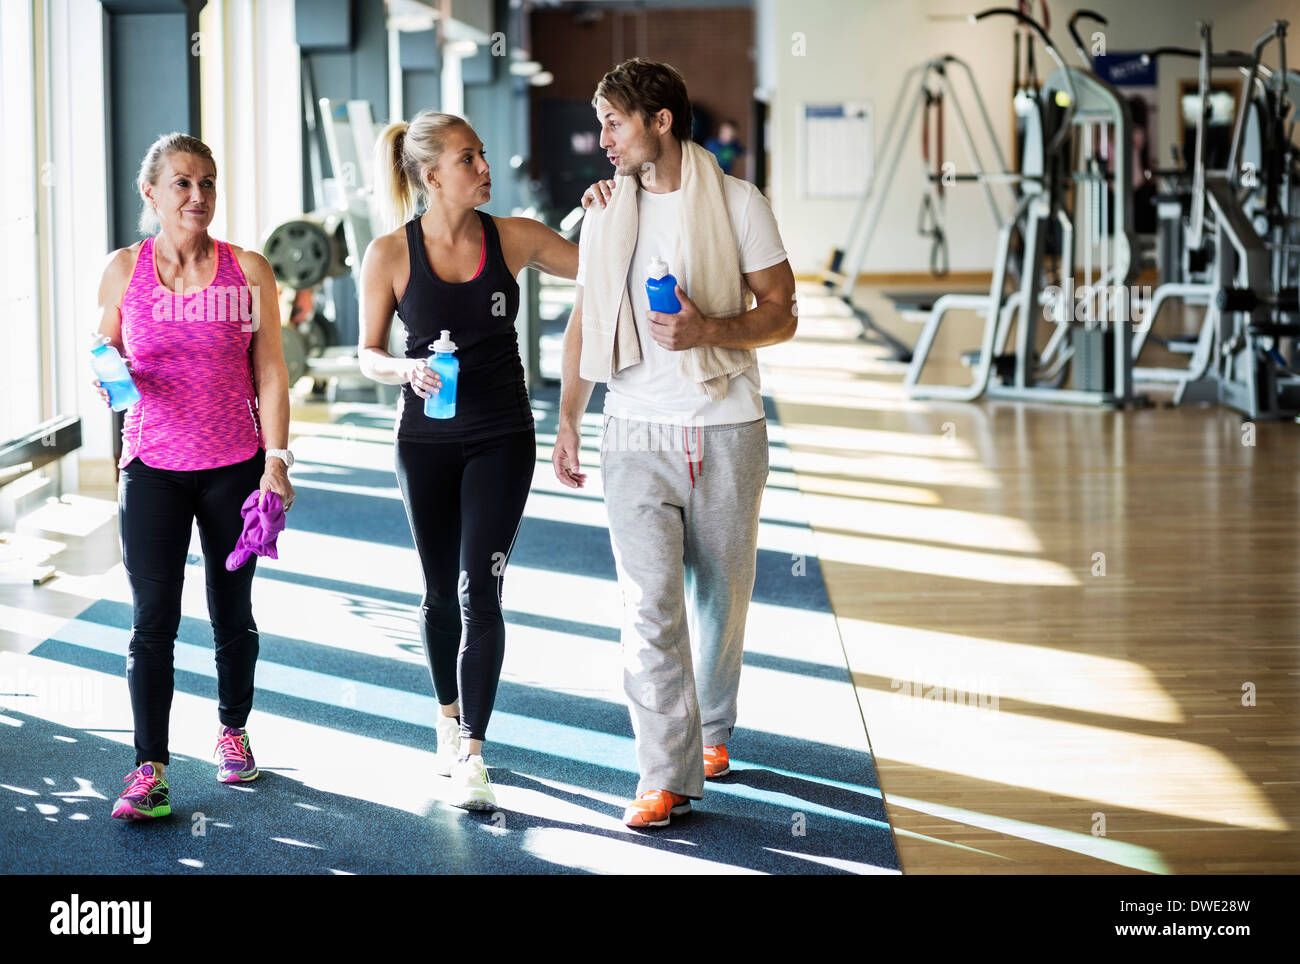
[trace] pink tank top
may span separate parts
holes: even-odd
[[[143,241],[121,305],[122,340],[141,399],[126,411],[120,467],[138,458],[155,469],[198,470],[237,464],[252,457],[263,444],[252,371],[252,293],[229,245],[215,240],[217,266],[213,281],[201,291],[186,295],[162,286],[154,263],[154,237]]]

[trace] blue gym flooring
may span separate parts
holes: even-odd
[[[399,753],[432,753],[436,704],[417,638],[402,643],[407,660],[262,630],[254,714],[248,725],[262,777],[240,788],[217,784],[209,759],[175,754],[167,772],[174,816],[142,825],[112,821],[107,815],[131,762],[129,712],[112,726],[70,727],[56,705],[48,714],[22,685],[0,688],[0,873],[120,874],[125,873],[386,874],[632,872],[898,873],[898,861],[864,730],[836,733],[827,742],[784,734],[781,720],[802,713],[801,700],[829,692],[857,706],[816,557],[807,557],[804,578],[791,578],[791,553],[765,546],[760,549],[754,602],[793,611],[818,639],[792,637],[746,653],[746,672],[780,682],[781,702],[743,715],[731,742],[733,774],[708,786],[694,813],[657,832],[630,832],[618,820],[636,781],[631,727],[616,677],[602,694],[530,684],[526,673],[503,677],[485,753],[502,807],[495,813],[466,813],[431,798],[417,813],[392,803],[388,785],[443,781],[431,773],[394,773],[356,749],[358,736]],[[356,465],[299,465],[293,475],[304,482],[281,547],[301,532],[352,538],[413,553],[403,505],[392,497],[357,493],[395,487],[392,473]],[[55,666],[83,683],[82,698],[109,688],[120,701],[132,612],[125,602],[100,598],[30,651],[24,666]],[[616,594],[612,554],[603,528],[528,515],[521,526],[506,579],[532,568],[601,580]],[[274,561],[259,562],[257,579],[342,596],[353,610],[413,615],[420,596],[379,571],[358,575],[345,559],[324,558],[312,574],[280,570]],[[292,747],[259,727],[259,715],[350,737],[329,763],[340,777],[329,792],[298,776]],[[186,614],[177,640],[176,696],[216,700],[210,629],[205,620]],[[616,652],[618,627],[586,619],[580,605],[571,619],[513,608],[507,592],[507,626],[568,636]],[[539,459],[550,450],[557,391],[537,392]],[[374,412],[345,415],[338,423],[388,430],[392,418]],[[768,399],[775,468],[785,462],[775,410]],[[312,475],[350,490],[308,489]],[[807,529],[787,513],[769,525]],[[795,486],[789,472],[771,484]],[[191,559],[190,580],[203,578]]]

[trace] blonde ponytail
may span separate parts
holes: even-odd
[[[409,219],[414,211],[418,195],[406,172],[403,162],[402,150],[409,125],[402,120],[388,125],[379,136],[374,151],[375,188],[374,192],[376,227],[376,234],[386,234]]]

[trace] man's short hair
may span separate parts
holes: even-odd
[[[680,141],[690,141],[693,121],[691,105],[684,80],[679,72],[671,65],[639,58],[633,58],[620,63],[603,76],[597,87],[591,105],[595,106],[601,97],[625,114],[639,113],[647,127],[651,124],[655,115],[662,109],[670,110],[672,117],[671,134]]]

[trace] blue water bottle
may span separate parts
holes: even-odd
[[[140,400],[140,394],[131,377],[125,363],[108,337],[96,331],[93,336],[91,352],[91,364],[101,384],[108,394],[111,406],[115,411],[122,411]]]
[[[677,279],[670,273],[668,264],[660,258],[654,258],[650,265],[650,275],[646,283],[646,288],[651,310],[667,314],[675,314],[681,312],[681,304],[675,293]]]
[[[441,387],[439,391],[425,400],[424,408],[426,416],[437,419],[450,419],[456,415],[456,397],[459,368],[459,362],[454,354],[457,346],[450,339],[450,330],[441,330],[441,337],[430,346],[434,354],[429,363],[429,367],[438,374],[441,380]]]

